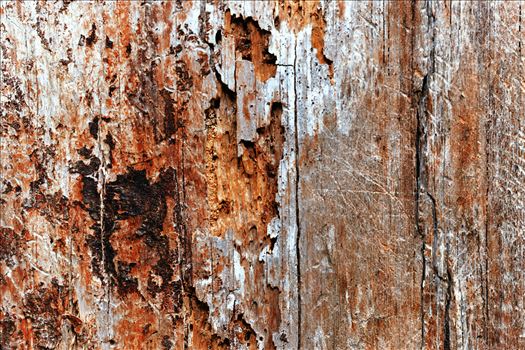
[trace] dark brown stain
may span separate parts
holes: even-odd
[[[21,242],[21,236],[14,230],[10,228],[4,227],[0,227],[0,260],[6,263],[8,267],[15,267],[15,261],[13,258],[17,257],[19,253]]]
[[[60,325],[61,327],[61,316],[64,312],[67,302],[66,288],[58,283],[54,278],[51,285],[47,287],[42,286],[35,290],[27,293],[24,299],[24,313],[25,319],[31,331],[23,338],[29,343],[33,343],[37,349],[52,349],[57,346],[61,338]]]
[[[167,214],[166,197],[174,195],[176,171],[170,168],[161,173],[158,182],[151,182],[147,179],[145,170],[137,170],[130,168],[128,173],[117,176],[116,180],[105,184],[105,190],[103,196],[103,208],[101,208],[100,196],[97,181],[92,178],[98,170],[99,161],[92,156],[89,166],[76,166],[71,171],[83,174],[83,200],[82,205],[89,214],[93,221],[92,229],[94,233],[88,237],[88,244],[92,251],[93,259],[92,265],[93,271],[103,279],[103,274],[108,274],[119,292],[123,294],[137,292],[138,280],[130,273],[137,264],[145,265],[147,261],[140,260],[132,261],[119,261],[119,253],[115,248],[112,242],[112,235],[119,231],[122,222],[138,218],[137,223],[132,230],[123,235],[119,232],[119,237],[127,242],[131,247],[137,245],[137,241],[152,254],[159,260],[150,268],[150,272],[161,277],[162,281],[161,285],[153,284],[152,279],[148,280],[148,290],[154,297],[159,291],[164,291],[170,296],[173,291],[180,288],[174,288],[172,261],[176,261],[176,251],[170,248],[168,238],[163,232],[164,221]]]
[[[96,34],[97,27],[96,27],[95,23],[92,23],[90,31],[88,35],[85,40],[85,43],[90,47],[94,45],[98,40],[98,38]]]

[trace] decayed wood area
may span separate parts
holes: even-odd
[[[241,1],[209,0],[205,1],[26,1],[1,1],[1,127],[0,344],[2,349],[525,349],[525,126],[524,31],[525,1]]]

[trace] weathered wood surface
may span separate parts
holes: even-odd
[[[444,1],[386,2],[315,1],[15,2],[1,1],[1,141],[0,333],[3,349],[525,349],[525,102],[523,1],[459,2]]]

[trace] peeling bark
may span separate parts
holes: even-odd
[[[522,2],[475,2],[229,1],[113,1],[1,2],[1,85],[0,346],[5,349],[516,349],[525,347],[524,263],[525,214],[525,131]]]

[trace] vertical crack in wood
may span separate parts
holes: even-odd
[[[447,284],[446,301],[445,305],[444,324],[444,350],[451,350],[450,329],[450,306],[452,294],[452,277],[451,270],[448,263],[448,255],[447,258]],[[448,243],[447,246],[448,248]]]
[[[432,229],[433,239],[431,251],[431,273],[441,281],[447,283],[447,291],[444,328],[444,338],[445,346],[450,343],[450,328],[448,318],[450,304],[451,284],[451,275],[448,263],[448,243],[446,243],[446,249],[447,279],[443,278],[440,273],[436,264],[437,245],[439,232],[439,227],[437,215],[436,200],[429,190],[428,182],[430,174],[426,174],[426,161],[425,157],[427,145],[427,138],[426,123],[429,123],[428,119],[429,113],[427,104],[430,97],[429,79],[431,79],[435,71],[435,39],[436,33],[435,22],[435,18],[432,7],[432,2],[426,1],[424,5],[427,19],[426,27],[426,31],[430,33],[431,45],[429,55],[429,62],[427,63],[426,72],[423,78],[421,88],[414,92],[416,115],[416,201],[415,205],[416,209],[415,217],[417,230],[422,240],[421,249],[422,271],[420,297],[421,343],[421,349],[426,348],[425,309],[425,289],[427,269],[427,259],[425,253],[427,241],[426,229],[420,221],[421,201],[421,194],[424,193],[430,201],[431,205]],[[416,46],[415,40],[416,36],[415,28],[416,12],[416,3],[412,3],[412,50],[411,54],[414,58]],[[412,79],[415,78],[414,74],[417,67],[412,66]]]
[[[302,303],[301,294],[301,269],[300,246],[301,231],[300,222],[300,211],[299,207],[300,203],[299,198],[300,181],[299,164],[300,157],[299,148],[298,114],[297,75],[297,37],[295,37],[294,48],[294,63],[293,67],[294,71],[294,119],[295,153],[296,151],[295,160],[295,199],[296,231],[297,229],[296,238],[296,243],[297,285],[297,348],[301,349],[301,328],[302,308],[301,301]]]
[[[421,178],[422,174],[421,169],[422,164],[421,145],[422,129],[420,111],[420,100],[417,104],[416,119],[415,156],[415,171],[416,175],[415,194],[415,219],[416,229],[422,241],[421,246],[422,272],[420,286],[420,309],[421,331],[421,348],[424,349],[425,337],[424,314],[424,293],[426,270],[425,245],[425,234],[423,229],[420,224],[420,217],[419,213],[420,209],[420,194]],[[423,84],[425,88],[427,76],[424,77]]]
[[[416,37],[415,36],[414,24],[416,13],[416,2],[411,2],[411,46],[410,48],[411,54],[410,66],[412,101],[412,108],[415,108],[416,117],[415,136],[414,144],[415,152],[415,173],[414,210],[415,228],[421,240],[421,246],[420,250],[422,267],[420,283],[420,328],[421,343],[420,348],[424,350],[425,338],[424,299],[424,291],[426,271],[425,244],[425,234],[420,222],[420,190],[422,179],[422,161],[421,148],[422,128],[421,113],[423,92],[425,91],[427,82],[427,75],[424,76],[421,90],[416,91],[414,84],[414,73],[415,69],[414,54]]]

